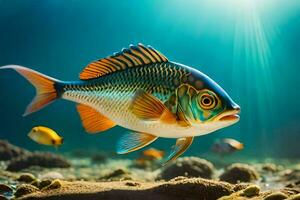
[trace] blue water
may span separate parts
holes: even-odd
[[[142,43],[153,46],[164,54],[171,60],[197,68],[219,83],[242,108],[241,119],[239,123],[202,137],[197,137],[193,144],[185,154],[190,155],[205,155],[215,139],[227,137],[234,138],[245,144],[245,149],[237,154],[243,157],[289,157],[300,158],[299,142],[300,138],[300,81],[299,77],[300,69],[300,1],[296,0],[283,1],[277,0],[256,1],[246,0],[193,0],[189,1],[173,0],[146,0],[142,1],[116,0],[112,1],[96,0],[83,1],[75,0],[70,1],[54,0],[43,1],[31,0],[24,1],[12,0],[0,0],[0,65],[17,64],[28,67],[62,80],[77,80],[79,72],[91,61],[111,54],[130,44]],[[21,116],[34,95],[34,88],[15,72],[4,70],[0,72],[0,138],[33,150],[52,150],[52,148],[37,145],[26,136],[32,126],[45,125],[54,129],[65,138],[65,143],[58,151],[66,151],[78,148],[114,151],[117,139],[128,130],[118,127],[96,135],[86,134],[81,125],[74,103],[60,100],[38,112],[26,117]],[[159,139],[152,146],[167,150],[175,143],[174,139]]]

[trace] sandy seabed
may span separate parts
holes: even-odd
[[[273,200],[282,199],[295,200],[300,199],[300,161],[285,161],[281,163],[268,161],[261,163],[250,161],[246,163],[238,163],[230,162],[226,164],[218,162],[218,159],[211,159],[212,162],[198,157],[182,157],[166,166],[162,167],[159,161],[136,162],[138,160],[122,159],[118,158],[107,152],[86,152],[79,150],[61,155],[42,152],[31,152],[16,146],[12,145],[5,141],[0,141],[0,192],[0,200],[4,199],[31,200],[39,199],[46,200],[97,200],[101,199],[148,200],[163,200],[167,199],[178,200],[213,200],[256,199]]]

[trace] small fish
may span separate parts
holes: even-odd
[[[244,147],[244,145],[240,142],[234,139],[229,138],[225,138],[225,139],[218,140],[214,143],[212,147],[212,151],[218,154],[223,155],[230,154],[236,151],[242,150]]]
[[[33,128],[32,129],[27,136],[39,144],[54,146],[59,146],[63,144],[63,138],[58,135],[55,131],[47,127],[42,126],[38,126]]]
[[[146,159],[151,161],[155,160],[159,160],[163,158],[164,154],[165,154],[164,151],[161,151],[154,148],[149,148],[151,149],[144,150],[142,153],[142,157]]]
[[[154,162],[159,161],[162,159],[166,152],[158,150],[154,148],[150,148],[148,149],[143,151],[141,157],[138,158],[135,162],[136,165],[140,167],[146,167],[153,164]]]
[[[219,85],[206,75],[196,69],[177,63],[169,61],[163,54],[151,47],[137,44],[112,55],[95,61],[87,65],[80,74],[80,81],[61,81],[24,67],[15,65],[4,66],[0,69],[14,69],[36,87],[36,96],[27,108],[24,116],[39,110],[59,98],[75,102],[85,130],[90,133],[95,133],[104,131],[119,125],[132,131],[121,138],[117,145],[117,153],[124,154],[137,150],[153,142],[159,137],[170,138],[178,138],[166,162],[174,160],[183,153],[192,144],[194,137],[210,133],[233,124],[239,121],[240,108]]]

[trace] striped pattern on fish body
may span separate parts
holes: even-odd
[[[177,87],[174,83],[186,76],[190,73],[189,70],[182,67],[177,64],[168,62],[169,63],[164,63],[154,64],[142,67],[134,68],[129,68],[118,73],[113,73],[95,80],[84,82],[71,84],[64,87],[64,92],[62,95],[63,98],[90,106],[119,125],[132,130],[142,132],[146,132],[161,137],[172,137],[176,138],[181,137],[183,132],[186,132],[184,136],[192,136],[200,133],[193,127],[188,128],[175,124],[165,124],[154,121],[149,122],[138,118],[130,111],[131,104],[137,91],[141,89],[156,97],[163,102],[167,102],[171,95],[175,93]],[[170,128],[175,130],[170,131]]]
[[[118,144],[118,154],[128,153],[139,149],[151,143],[159,137],[179,138],[166,161],[174,160],[184,152],[192,143],[194,136],[206,134],[230,125],[238,121],[240,108],[218,84],[201,72],[190,67],[170,61],[158,51],[149,46],[138,44],[113,55],[93,62],[86,66],[80,74],[80,81],[67,82],[58,80],[24,67],[13,65],[5,66],[0,69],[14,69],[32,83],[36,90],[36,96],[28,106],[24,115],[35,112],[59,98],[76,102],[83,125],[87,132],[94,133],[105,131],[117,125],[127,128],[135,132],[123,136]]]

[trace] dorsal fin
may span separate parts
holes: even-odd
[[[123,70],[127,68],[140,66],[152,63],[168,62],[168,59],[158,51],[153,48],[149,46],[145,46],[140,43],[136,46],[130,45],[129,49],[124,49],[120,52],[116,53],[112,56],[107,57],[93,62],[86,66],[82,72],[81,72],[79,77],[81,80],[85,80],[97,78],[104,75],[112,73],[116,71]]]

